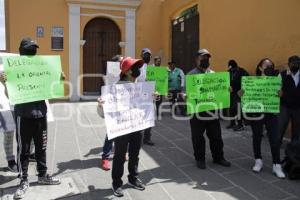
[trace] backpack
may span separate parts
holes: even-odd
[[[288,144],[285,150],[285,152],[286,156],[283,162],[283,168],[287,175],[288,175],[289,179],[293,180],[300,179],[300,141],[295,141],[297,142],[292,142]]]

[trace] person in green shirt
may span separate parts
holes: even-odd
[[[163,96],[161,95],[157,95],[156,100],[155,98],[156,111],[157,119],[159,115],[159,109],[163,99]],[[154,66],[157,67],[161,67],[161,62],[162,60],[160,56],[155,56],[154,59]]]
[[[171,104],[171,108],[172,110],[174,105],[175,107],[176,102],[183,102],[181,97],[180,94],[183,90],[184,86],[184,73],[180,68],[176,67],[176,63],[174,61],[170,61],[169,63],[168,61],[169,71],[169,76],[168,80],[169,88],[169,100]],[[182,105],[180,106],[178,106],[179,111],[183,116],[184,114],[184,109]],[[175,109],[174,107],[176,115],[176,106]]]

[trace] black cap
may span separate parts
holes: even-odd
[[[196,56],[200,56],[209,55],[207,56],[211,57],[211,55],[207,49],[202,49],[198,50],[198,52],[196,54]]]
[[[300,63],[300,57],[296,55],[289,57],[288,62],[291,63]]]
[[[26,49],[32,47],[39,48],[39,47],[36,43],[35,41],[30,38],[26,38],[22,39],[22,40],[20,44],[20,48]]]

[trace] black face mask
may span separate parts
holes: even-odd
[[[293,73],[297,73],[298,72],[300,68],[299,65],[293,65],[290,67],[290,71]]]
[[[148,64],[149,62],[150,64],[151,57],[149,56],[144,56],[143,59],[144,62]]]
[[[200,63],[199,67],[206,69],[210,66],[210,64],[209,59],[204,59],[200,61]]]
[[[137,78],[139,75],[140,77],[140,69],[137,67],[133,67],[131,71],[132,71],[131,74],[132,77]]]
[[[275,71],[273,67],[266,67],[268,68],[264,69],[264,74],[267,76],[274,76],[275,75]]]
[[[37,49],[35,48],[25,48],[27,49],[23,48],[20,48],[19,51],[20,55],[23,55],[32,56],[36,55],[37,51]]]

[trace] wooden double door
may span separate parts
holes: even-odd
[[[106,64],[113,56],[121,53],[121,49],[119,43],[121,40],[121,33],[119,27],[112,20],[105,18],[95,18],[88,22],[84,30],[84,34],[83,39],[86,41],[83,47],[83,72],[84,76],[83,81],[83,95],[99,95],[101,91],[101,88],[104,84],[103,78],[99,77],[99,75],[106,75]]]

